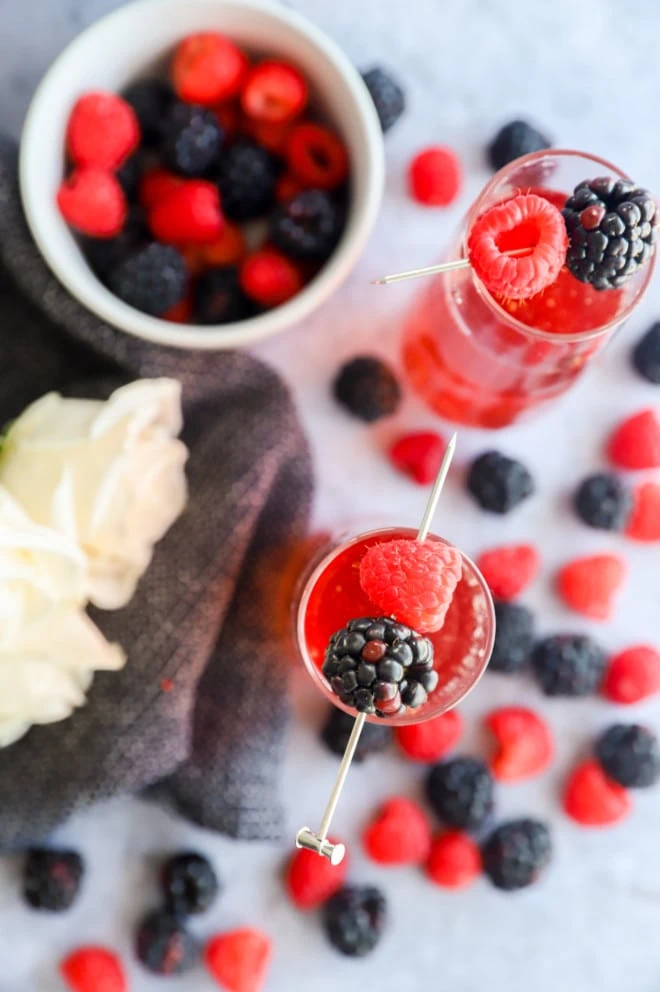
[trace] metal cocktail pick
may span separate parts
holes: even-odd
[[[426,276],[444,273],[465,268],[472,267],[469,257],[463,257],[458,259],[451,261],[421,268],[409,270],[384,276],[384,277],[371,281],[371,285],[385,285]],[[531,254],[530,248],[521,248],[500,253],[512,257],[522,256]]]
[[[309,827],[303,827],[297,832],[295,844],[297,848],[305,848],[325,857],[334,865],[340,864],[346,854],[344,844],[333,844],[328,838],[328,832],[366,720],[366,713],[359,713],[355,720],[338,772],[337,776],[317,833],[313,832]],[[448,444],[419,527],[416,540],[424,541],[427,537],[456,447],[457,436],[454,432]]]

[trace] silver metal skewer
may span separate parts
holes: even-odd
[[[297,848],[304,848],[325,857],[335,866],[341,863],[345,855],[345,846],[340,843],[334,844],[328,840],[328,833],[366,720],[366,713],[359,713],[355,720],[318,832],[314,832],[307,826],[300,829],[296,835],[295,844]],[[416,538],[420,542],[426,539],[455,452],[457,437],[455,432],[450,439],[444,454],[440,468],[429,497]]]
[[[387,275],[379,279],[370,281],[372,285],[385,285],[431,275],[439,274],[470,267],[472,262],[466,257],[438,264]],[[515,257],[531,253],[531,248],[522,248],[501,253],[510,257]]]

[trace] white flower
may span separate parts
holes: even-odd
[[[166,378],[138,381],[117,390],[106,402],[63,398],[57,393],[48,394],[30,406],[10,427],[0,459],[0,480],[33,521],[64,534],[81,547],[87,560],[86,595],[99,607],[113,610],[127,604],[152,557],[153,547],[184,509],[187,493],[184,468],[188,453],[184,444],[176,438],[182,427],[180,383]]]

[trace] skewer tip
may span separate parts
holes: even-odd
[[[377,279],[374,279],[370,281],[370,285],[386,285],[387,283],[387,279],[385,278],[381,278]]]

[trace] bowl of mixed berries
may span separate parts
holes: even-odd
[[[234,348],[272,335],[305,318],[333,292],[354,266],[375,221],[382,194],[384,172],[382,134],[374,104],[358,71],[324,34],[294,12],[261,0],[140,0],[100,20],[75,39],[46,74],[30,106],[21,142],[20,189],[27,221],[47,264],[71,293],[100,318],[134,336],[183,348]]]

